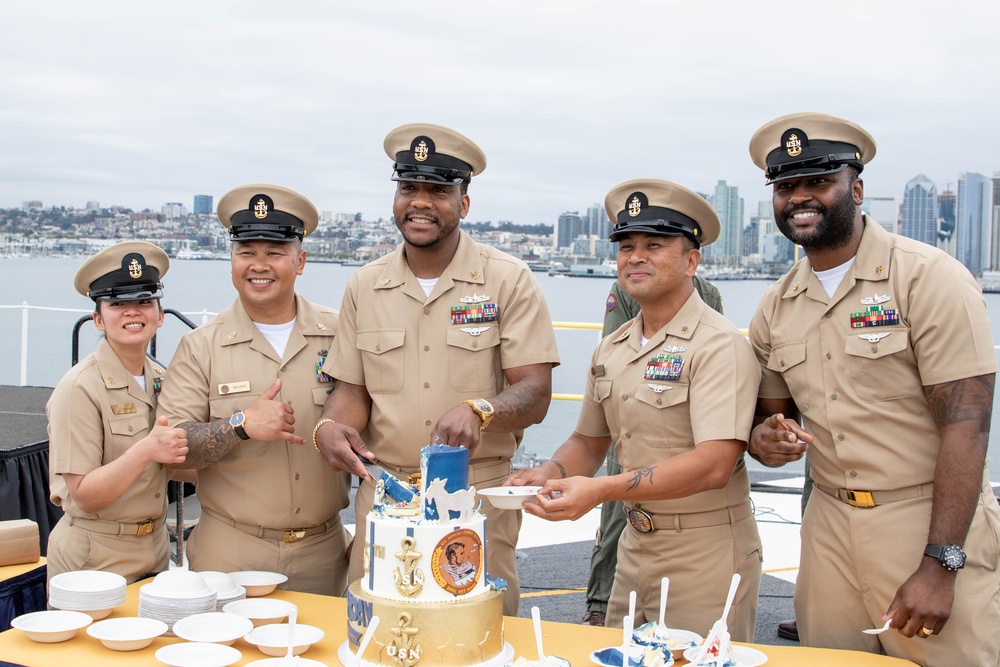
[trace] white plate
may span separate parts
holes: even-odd
[[[348,641],[344,641],[338,648],[338,659],[344,667],[355,667],[356,659],[351,649]],[[512,662],[515,654],[512,644],[505,642],[503,651],[499,658],[486,664],[496,667],[502,667],[507,664]]]
[[[34,612],[22,615],[15,618],[10,622],[10,626],[24,632],[30,640],[42,643],[56,643],[68,640],[75,636],[80,628],[87,626],[92,622],[92,618],[83,612],[55,610]]]
[[[537,502],[535,497],[542,487],[538,486],[505,486],[478,490],[477,494],[487,497],[494,506],[501,509],[517,510],[522,509],[522,503],[526,501],[531,502]]]
[[[127,585],[126,579],[122,576],[115,573],[99,571],[73,571],[61,573],[51,578],[50,585],[50,590],[55,587],[61,591],[76,593],[98,593],[116,590],[120,588],[124,589]]]
[[[224,644],[231,645],[238,639],[246,635],[253,630],[254,626],[252,621],[248,618],[240,615],[220,612],[209,612],[188,616],[176,622],[173,627],[173,631],[176,636],[187,641]]]
[[[275,590],[277,586],[287,581],[288,577],[280,573],[264,571],[241,571],[231,573],[231,577],[234,582],[244,588],[248,597],[254,597],[267,595]]]
[[[152,643],[153,639],[164,634],[168,629],[167,624],[155,619],[131,617],[125,617],[101,621],[92,625],[87,628],[87,634],[99,640],[107,648],[120,651],[130,651],[142,649]]]
[[[634,643],[647,644],[655,646],[667,645],[675,659],[682,657],[683,651],[689,648],[700,645],[704,640],[701,636],[693,632],[681,629],[669,628],[666,641],[658,639],[654,635],[656,623],[652,622],[642,625],[633,632]]]
[[[158,660],[172,667],[227,667],[242,659],[242,655],[240,651],[231,647],[212,643],[196,643],[188,642],[164,646],[156,651],[155,656]]]
[[[767,662],[767,656],[759,650],[744,646],[732,645],[733,660],[737,663],[737,667],[757,667]],[[687,649],[684,653],[684,659],[691,661],[695,656],[700,646]]]

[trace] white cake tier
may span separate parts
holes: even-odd
[[[364,563],[365,571],[361,581],[362,589],[367,593],[384,599],[408,602],[434,602],[472,599],[489,591],[485,570],[486,546],[485,517],[475,513],[469,521],[447,525],[419,523],[416,517],[383,517],[370,512],[366,521]]]

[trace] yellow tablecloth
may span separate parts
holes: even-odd
[[[32,667],[105,667],[159,664],[153,655],[158,648],[181,640],[171,637],[158,637],[150,647],[136,652],[117,652],[109,650],[82,630],[71,640],[58,644],[41,644],[30,641],[22,632],[13,629],[0,633],[0,660]],[[291,601],[297,605],[299,622],[323,628],[326,637],[307,651],[303,657],[322,662],[331,667],[340,666],[336,651],[346,639],[346,599],[276,590],[270,597]],[[908,661],[865,653],[792,647],[753,645],[768,656],[767,667],[844,667],[901,667],[914,665]],[[620,644],[621,630],[557,623],[543,622],[544,644],[546,653],[568,659],[574,667],[592,665],[589,656],[592,650]],[[515,648],[516,657],[536,658],[533,629],[530,619],[505,617],[505,639]],[[140,582],[128,587],[126,603],[115,609],[111,617],[134,616],[137,612]],[[239,639],[233,646],[244,654],[239,666],[266,657],[254,646]]]

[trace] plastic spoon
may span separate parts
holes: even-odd
[[[723,612],[719,620],[713,626],[708,636],[703,644],[691,664],[696,665],[701,663],[714,640],[717,637],[726,631],[726,621],[737,591],[741,578],[739,574],[735,573],[732,578],[731,585],[727,597]]]
[[[283,662],[284,665],[295,665],[297,661],[293,653],[295,628],[297,617],[297,608],[292,608],[289,613],[288,620],[288,643],[287,650]]]
[[[635,614],[636,598],[636,593],[634,590],[629,593],[629,612],[628,616],[633,619],[633,627],[634,625]]]
[[[861,632],[874,635],[880,634],[888,630],[892,621],[892,618],[889,618],[881,628],[866,629]]]
[[[669,578],[663,577],[661,580],[661,590],[659,612],[659,617],[654,636],[659,639],[667,639],[669,635],[669,630],[664,622],[665,611],[665,607],[668,595],[669,583]]]
[[[538,667],[546,667],[550,664],[543,651],[542,634],[539,608],[535,605],[531,610],[538,657],[537,663]]]
[[[628,667],[629,663],[629,655],[631,646],[634,623],[632,615],[626,615],[623,620],[623,643],[621,648],[622,656],[622,667]],[[634,601],[635,593],[632,591],[631,598],[634,605]]]
[[[359,649],[355,657],[354,663],[354,667],[356,667],[360,662],[363,654],[371,640],[374,634],[375,629],[378,627],[380,620],[378,616],[373,616],[370,620],[365,633],[359,645]]]

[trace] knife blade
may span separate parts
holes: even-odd
[[[365,481],[375,487],[379,481],[383,482],[386,495],[398,502],[409,503],[414,499],[415,493],[411,490],[400,480],[386,471],[375,462],[358,457],[371,478]]]

